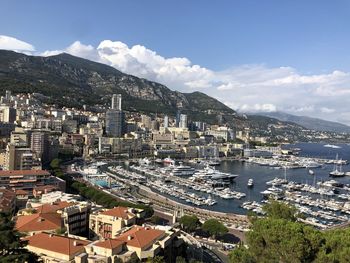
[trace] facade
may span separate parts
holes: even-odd
[[[0,212],[3,212],[13,214],[15,210],[16,206],[16,196],[15,192],[5,188],[6,187],[0,187]]]
[[[127,226],[130,226],[135,224],[138,217],[142,217],[143,210],[136,209],[124,207],[116,207],[109,210],[105,210],[90,214],[90,218],[89,227],[90,235],[89,233],[90,238],[114,238],[121,229]]]
[[[124,112],[117,110],[108,110],[106,113],[106,133],[108,136],[115,137],[120,137],[124,134],[125,118]]]
[[[112,97],[111,109],[121,111],[122,109],[122,98],[121,94],[113,94]]]
[[[34,187],[41,185],[49,184],[52,178],[51,179],[50,173],[44,170],[11,170],[7,171],[3,170],[0,173],[0,186],[9,187],[16,190],[19,189],[25,190],[32,193]]]
[[[180,114],[179,119],[179,123],[178,127],[181,128],[185,129],[186,127],[187,129],[188,122],[187,124],[188,120],[187,115],[185,114]]]

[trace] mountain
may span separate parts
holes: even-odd
[[[171,90],[164,85],[123,73],[114,68],[107,65],[91,61],[64,53],[49,57],[31,56],[11,51],[0,50],[0,94],[4,94],[6,90],[10,90],[14,93],[40,93],[48,97],[48,102],[57,104],[59,106],[80,107],[85,104],[91,106],[100,105],[109,106],[112,93],[120,93],[123,97],[123,109],[131,111],[153,112],[174,114],[179,108],[183,112],[200,119],[205,117],[209,120],[214,120],[218,114],[234,117],[235,111],[215,99],[200,92],[186,93]]]
[[[314,118],[305,116],[297,116],[282,112],[266,112],[264,113],[259,113],[259,115],[267,116],[268,117],[275,118],[282,121],[288,122],[292,122],[309,129],[320,131],[325,131],[343,133],[341,132],[350,133],[350,126],[335,122],[323,120],[318,118]]]

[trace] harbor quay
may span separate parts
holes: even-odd
[[[210,218],[214,218],[224,223],[229,227],[243,231],[247,230],[249,226],[249,221],[247,215],[242,215],[231,213],[224,213],[195,207],[183,204],[167,198],[157,193],[154,193],[149,187],[141,186],[138,191],[141,196],[153,202],[159,208],[167,212],[174,211],[174,216],[180,217],[185,214],[197,216],[199,219],[204,221]]]

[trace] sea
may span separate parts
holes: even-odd
[[[277,177],[281,178],[285,178],[285,170],[244,162],[238,161],[222,161],[220,166],[215,167],[221,171],[239,175],[230,186],[233,190],[246,193],[246,197],[239,200],[235,199],[222,199],[219,197],[212,196],[218,203],[209,207],[201,206],[201,208],[217,211],[241,214],[246,214],[248,211],[240,207],[244,201],[261,201],[263,197],[260,192],[265,190],[269,187],[265,183]],[[299,143],[295,144],[283,145],[283,149],[300,148],[299,156],[310,157],[315,157],[327,159],[335,159],[337,154],[339,159],[350,161],[350,145],[346,144],[334,144],[341,148],[332,148],[324,147],[325,144],[315,143]],[[286,174],[287,180],[302,183],[307,183],[312,185],[320,181],[326,181],[334,178],[329,177],[329,172],[333,170],[333,163],[319,168],[312,168],[314,175],[310,175],[307,169],[303,168],[297,169],[287,169]],[[350,184],[350,176],[344,176],[346,177],[336,178],[337,181],[346,184]],[[247,182],[251,177],[254,181],[254,187],[250,188],[247,187]],[[350,165],[343,165],[343,171],[350,171]],[[182,200],[170,196],[168,197],[182,203],[189,204]],[[196,193],[205,196],[209,195],[191,190]]]

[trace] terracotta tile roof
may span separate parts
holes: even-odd
[[[33,208],[40,213],[52,213],[65,208],[73,205],[73,203],[70,203],[66,201],[60,201],[62,202],[57,202],[50,204],[44,204],[40,206]]]
[[[50,175],[50,173],[48,171],[44,170],[0,170],[0,176],[8,176],[25,175]]]
[[[26,191],[22,189],[18,189],[15,191],[16,195],[28,195],[28,191]]]
[[[25,238],[25,240],[28,240],[28,245],[37,248],[66,255],[73,256],[77,254],[81,253],[85,251],[84,246],[88,245],[91,241],[80,240],[62,236],[45,233],[41,233]]]
[[[164,235],[165,231],[150,228],[146,227],[134,226],[134,227],[120,235],[116,237],[116,239],[124,241],[130,246],[137,247],[142,249],[146,248],[159,239]]]
[[[115,207],[115,208],[108,210],[105,211],[99,214],[104,215],[106,215],[115,217],[124,219],[128,219],[136,215],[132,214],[134,213],[129,212],[127,207]]]
[[[61,228],[62,224],[62,220],[60,215],[56,213],[36,213],[36,214],[20,216],[17,219],[15,227],[18,231],[23,232],[28,232],[54,230]]]
[[[126,242],[121,240],[115,239],[108,239],[106,240],[97,242],[93,245],[100,247],[109,249],[113,249],[124,245]]]

